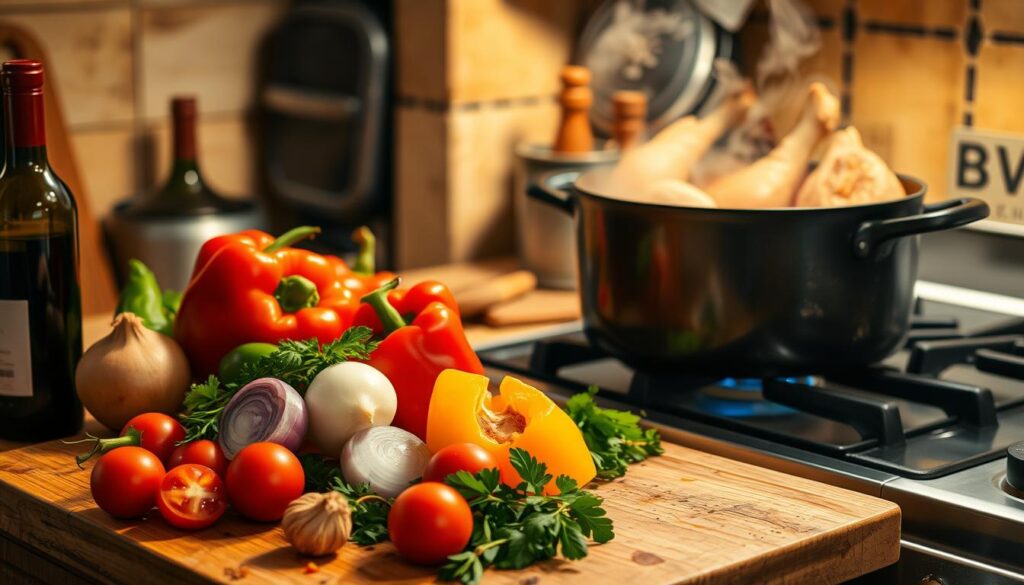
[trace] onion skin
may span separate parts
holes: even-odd
[[[83,355],[76,369],[75,382],[77,392],[83,404],[95,418],[105,426],[119,432],[132,417],[147,412],[158,412],[174,416],[180,408],[190,381],[189,364],[180,346],[171,338],[146,328],[141,319],[131,312],[125,312],[115,316],[110,334],[93,344]]]
[[[412,481],[422,476],[423,471],[431,458],[431,454],[423,441],[413,434],[397,427],[381,426],[367,428],[353,435],[344,448],[340,459],[340,463],[344,479],[351,485],[369,484],[372,491],[383,497],[395,497],[409,486]]]
[[[261,378],[251,382],[238,390],[225,407],[220,419],[218,442],[226,458],[233,459],[237,453],[250,444],[260,442],[277,443],[294,452],[299,448],[305,436],[308,424],[308,416],[302,396],[288,384],[275,378]],[[252,425],[254,418],[259,424]]]

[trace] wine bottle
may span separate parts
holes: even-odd
[[[70,191],[48,164],[44,127],[43,66],[36,60],[17,60],[4,62],[0,74],[3,93],[5,137],[4,167],[0,177],[0,437],[12,440],[38,441],[78,433],[83,421],[83,409],[75,391],[74,373],[82,351],[81,311],[76,203]]]
[[[173,141],[173,157],[170,175],[161,188],[135,201],[128,211],[131,216],[148,218],[199,215],[210,213],[243,211],[252,208],[248,202],[225,198],[215,192],[204,180],[198,163],[196,133],[197,102],[193,96],[174,97],[171,102]]]

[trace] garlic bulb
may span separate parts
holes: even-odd
[[[291,502],[284,513],[281,524],[287,541],[302,554],[313,556],[326,555],[337,550],[347,542],[352,528],[351,512],[346,498],[337,492],[332,491],[325,493],[308,493]]]

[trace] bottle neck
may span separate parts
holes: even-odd
[[[188,191],[198,192],[204,187],[197,159],[195,116],[193,111],[176,111],[173,116],[173,150],[174,158],[169,179],[167,183],[168,187],[178,190],[184,189]]]
[[[35,166],[48,167],[45,133],[44,98],[41,90],[36,92],[5,92],[4,101],[6,128],[6,137],[5,162],[10,168]]]
[[[190,192],[200,192],[203,188],[203,182],[201,174],[195,159],[185,159],[176,157],[173,162],[169,178],[167,182],[164,190],[172,190],[178,192],[182,190]]]

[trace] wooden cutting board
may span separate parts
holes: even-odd
[[[485,584],[641,583],[647,585],[694,583],[838,583],[895,562],[899,556],[900,510],[891,502],[669,444],[664,455],[632,467],[625,478],[596,486],[615,525],[616,539],[591,549],[589,557],[577,562],[556,560],[515,572],[488,571]],[[405,564],[388,543],[364,549],[348,544],[335,556],[315,559],[321,570],[313,575],[303,573],[307,561],[288,546],[278,525],[247,522],[230,511],[218,524],[193,534],[168,527],[155,511],[142,521],[117,521],[95,507],[89,492],[89,472],[77,470],[71,457],[79,450],[56,441],[0,453],[0,564],[8,571],[39,575],[43,568],[17,565],[37,556],[65,565],[65,570],[48,569],[56,582],[85,578],[105,583],[200,583],[238,580],[242,583],[349,583],[433,583],[434,571]],[[30,554],[16,555],[4,550],[33,550]]]

